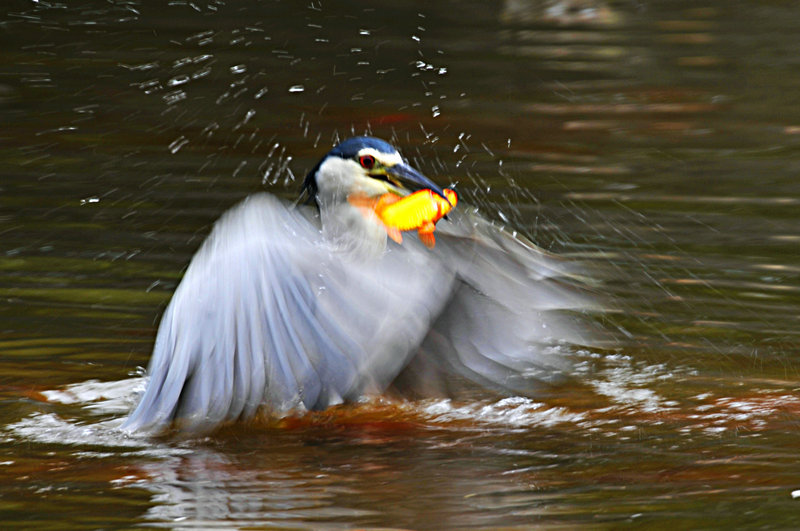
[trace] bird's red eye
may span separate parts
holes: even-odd
[[[364,155],[359,158],[359,162],[362,167],[368,170],[373,168],[375,164],[375,158],[371,155]]]

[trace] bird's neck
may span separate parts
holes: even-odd
[[[385,251],[387,240],[387,231],[375,213],[368,208],[352,204],[346,200],[345,201],[319,202],[320,214],[320,220],[324,237],[338,248],[364,257],[381,255]]]

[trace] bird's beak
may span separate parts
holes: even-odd
[[[404,162],[401,162],[386,169],[386,173],[408,185],[406,187],[413,191],[424,189],[431,189],[447,201],[447,199],[442,189],[435,183],[418,171]]]

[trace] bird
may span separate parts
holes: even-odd
[[[126,432],[205,434],[225,425],[257,418],[315,411],[385,393],[411,398],[450,396],[464,388],[475,387],[509,395],[525,393],[569,375],[569,365],[558,346],[588,344],[591,340],[585,320],[596,308],[581,269],[483,216],[477,208],[460,203],[437,222],[435,246],[412,231],[396,242],[380,219],[353,198],[374,199],[389,194],[403,198],[425,189],[447,204],[453,196],[410,165],[388,141],[361,135],[336,144],[305,177],[300,198],[293,203],[264,192],[251,195],[222,215],[191,261],[161,319],[147,373],[149,378],[139,403],[121,426]]]

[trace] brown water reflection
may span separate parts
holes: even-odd
[[[81,4],[9,2],[0,13],[0,267],[0,426],[0,512],[6,528],[172,527],[415,528],[562,526],[796,527],[800,469],[795,459],[798,430],[798,310],[800,306],[798,144],[796,9],[783,3],[537,1],[447,2],[437,4],[249,1],[243,2],[88,2]],[[461,401],[371,401],[306,417],[236,426],[200,442],[127,438],[115,431],[143,383],[136,368],[146,365],[157,320],[191,255],[221,212],[248,194],[264,188],[291,198],[301,177],[336,138],[366,131],[395,140],[416,165],[443,181],[456,180],[463,196],[496,219],[530,235],[543,246],[593,262],[609,312],[603,320],[619,339],[608,348],[575,353],[575,380],[534,399],[480,394]]]

